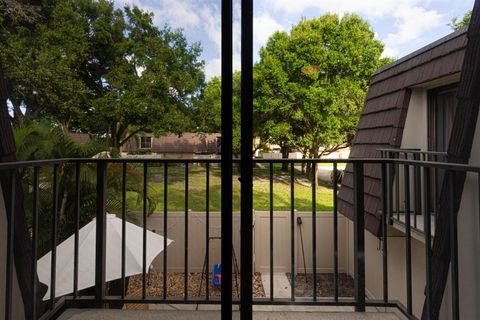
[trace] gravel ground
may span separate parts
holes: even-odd
[[[184,296],[184,273],[167,273],[167,297],[170,299],[180,298],[181,300]],[[147,296],[152,297],[163,297],[163,273],[152,271],[147,276]],[[201,291],[199,289],[202,276],[202,273],[190,273],[188,280],[188,298],[204,298],[206,294],[205,277],[203,274],[203,281]],[[142,275],[131,276],[128,288],[128,296],[141,296],[142,292]],[[261,279],[260,273],[255,273],[253,281],[253,291],[254,297],[265,297],[265,295]],[[210,276],[209,292],[209,296],[216,298],[221,296],[221,292],[220,288],[214,288],[211,283],[211,278]],[[237,276],[238,284],[238,293],[236,286],[235,278],[234,278],[232,291],[235,297],[239,297],[240,283],[240,278]]]
[[[313,287],[313,274],[304,274],[298,273],[295,280],[295,295],[299,297],[312,297]],[[329,273],[317,273],[317,296],[322,297],[334,297],[334,275]],[[346,274],[340,272],[338,280],[339,297],[354,297],[354,282],[353,278]],[[291,284],[291,274],[287,272],[287,278]]]

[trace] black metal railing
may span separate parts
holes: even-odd
[[[395,222],[404,227],[406,223],[409,223],[415,232],[424,233],[422,202],[421,184],[422,178],[419,166],[414,166],[410,172],[408,166],[405,172],[403,167],[398,163],[389,165],[391,173],[390,177],[393,188],[391,195],[393,203],[393,209],[389,217],[391,223]],[[376,149],[380,152],[381,158],[411,160],[429,162],[439,162],[448,163],[448,157],[446,152],[426,151],[422,151],[419,149]],[[431,180],[431,192],[429,193],[431,225],[435,227],[436,215],[439,204],[439,193],[441,190],[445,169],[441,168],[433,168],[433,173],[430,178]],[[413,212],[413,216],[409,217],[404,213],[408,210]],[[433,227],[431,232],[435,233]]]
[[[453,200],[454,174],[476,173],[480,187],[480,168],[463,165],[387,157],[380,159],[284,159],[280,160],[254,159],[255,165],[267,165],[269,182],[269,259],[270,297],[253,299],[253,304],[268,305],[313,305],[352,306],[361,313],[367,306],[386,307],[396,307],[411,319],[417,319],[412,306],[412,255],[411,251],[412,229],[417,226],[410,222],[413,214],[423,216],[426,266],[426,310],[431,306],[432,264],[431,201],[432,183],[431,174],[436,170],[443,170],[445,174],[444,184]],[[208,287],[210,270],[207,262],[205,298],[190,297],[188,292],[189,278],[189,187],[189,172],[193,165],[205,166],[205,217],[206,221],[205,238],[207,261],[210,235],[210,189],[211,167],[219,165],[220,160],[207,159],[61,159],[0,164],[0,171],[9,171],[11,179],[11,199],[4,200],[15,204],[15,184],[27,177],[30,169],[32,173],[31,185],[23,190],[32,193],[31,219],[30,230],[32,242],[32,268],[35,272],[37,268],[39,232],[38,228],[40,207],[39,196],[42,188],[51,190],[52,194],[50,240],[51,259],[50,296],[46,303],[39,301],[37,293],[32,296],[32,319],[49,319],[66,308],[84,306],[100,308],[112,303],[153,303],[222,304],[227,302],[211,297]],[[295,189],[296,165],[309,162],[314,173],[319,164],[332,164],[333,212],[333,258],[334,292],[333,297],[317,297],[317,179],[311,179],[312,195],[312,269],[313,285],[311,298],[298,298],[295,293],[296,256],[295,247]],[[366,296],[365,267],[365,185],[364,165],[377,165],[381,178],[382,245],[383,293],[381,298],[374,299]],[[290,235],[284,235],[290,238],[291,298],[275,298],[274,293],[274,251],[275,247],[274,230],[274,188],[275,164],[289,163],[290,184]],[[167,285],[168,267],[167,227],[169,223],[169,169],[172,165],[184,167],[184,238],[184,289],[183,298],[169,298]],[[74,254],[73,293],[59,298],[55,298],[56,278],[56,248],[60,241],[58,228],[59,200],[59,179],[66,166],[73,166],[75,191],[74,202]],[[140,169],[142,180],[142,193],[143,263],[141,277],[141,297],[131,297],[126,294],[125,262],[127,206],[127,172],[130,166]],[[149,170],[151,166],[163,167],[163,210],[164,238],[162,295],[150,297],[147,292],[148,267],[146,263]],[[354,297],[342,297],[339,293],[339,218],[337,193],[338,163],[352,163],[353,182],[354,232],[353,242],[354,254]],[[78,290],[79,264],[79,233],[83,212],[81,208],[82,199],[87,195],[81,193],[82,171],[83,166],[95,167],[96,175],[95,199],[96,237],[95,284],[93,293],[85,294]],[[108,173],[112,165],[121,165],[120,194],[121,203],[119,215],[122,219],[121,294],[111,295],[106,289],[105,271],[106,257],[106,213]],[[394,167],[402,168],[405,205],[403,211],[405,220],[406,276],[405,280],[406,296],[403,302],[390,299],[388,294],[397,288],[391,288],[388,272],[388,222],[394,211],[394,201],[395,185],[393,177],[399,175],[400,170]],[[8,213],[5,296],[5,319],[12,319],[12,288],[13,280],[14,220],[19,213],[15,211],[15,205]],[[451,250],[452,284],[452,302],[455,318],[459,308],[458,271],[458,249],[456,245]],[[457,244],[457,216],[454,205],[449,205],[449,209],[452,243]],[[419,172],[421,185],[419,190],[410,188],[411,172]],[[420,199],[421,209],[410,207],[410,191],[414,189],[414,197]],[[35,273],[31,279],[34,290],[39,290]],[[51,175],[51,187],[46,188],[45,175]],[[223,282],[233,282],[232,274],[227,272]],[[233,299],[233,304],[241,304],[241,300]]]

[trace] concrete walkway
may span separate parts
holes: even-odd
[[[274,295],[273,293],[274,298],[291,298],[291,288],[289,280],[284,272],[277,272],[273,274],[274,290]],[[270,297],[270,277],[269,273],[262,273],[261,276],[262,283],[266,297]]]
[[[220,319],[220,311],[147,311],[125,310],[87,310],[69,309],[58,319],[63,320],[144,320],[203,320]],[[358,320],[401,320],[394,312],[368,312],[364,313],[346,312],[299,312],[283,311],[271,312],[257,311],[253,313],[253,319],[258,320]],[[233,312],[233,319],[239,319],[239,312]]]

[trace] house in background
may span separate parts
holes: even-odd
[[[122,154],[131,155],[140,155],[157,156],[163,158],[180,158],[184,159],[195,158],[215,158],[219,156],[221,145],[221,136],[217,133],[208,134],[204,133],[184,133],[180,135],[172,134],[168,134],[164,136],[156,136],[152,133],[144,133],[138,134],[131,138],[122,146],[121,150]]]
[[[467,30],[459,30],[377,71],[373,76],[351,150],[350,158],[379,158],[386,155],[419,160],[445,161],[450,154],[455,154],[453,149],[462,144],[450,141],[454,131],[456,140],[463,135],[458,133],[472,125],[468,116],[455,118],[457,106],[461,101],[458,96],[465,98],[465,85],[473,81],[460,81],[463,72],[471,71],[463,65],[468,41]],[[408,172],[410,183],[406,187],[404,170],[401,166],[395,170],[390,182],[395,194],[391,205],[393,210],[387,232],[389,298],[398,300],[408,306],[406,280],[407,274],[407,247],[411,246],[412,307],[414,315],[420,319],[424,310],[426,277],[425,262],[425,237],[421,204],[424,181],[419,168]],[[459,285],[460,319],[480,319],[480,273],[480,237],[480,230],[477,176],[468,173],[463,189],[463,194],[459,191],[460,204],[458,213]],[[365,164],[365,185],[364,192],[365,214],[365,226],[368,231],[365,235],[366,289],[371,298],[382,299],[382,278],[378,276],[382,271],[382,251],[378,241],[382,234],[382,172],[379,164]],[[443,182],[444,170],[434,170],[431,181],[433,195],[428,201],[433,211],[431,215],[432,225],[433,255],[439,258],[433,268],[432,280],[435,285],[442,282],[437,276],[442,267],[448,271],[449,265],[441,265],[446,252],[434,252],[444,244],[444,238],[449,239],[442,230],[449,230],[449,219],[439,219],[438,215],[445,202],[442,197],[446,192]],[[339,195],[339,212],[352,219],[354,215],[354,186],[353,167],[349,164]],[[450,278],[444,284],[434,288],[432,303],[440,304],[440,319],[449,319],[452,312]],[[462,157],[471,153],[471,157],[465,161],[450,159],[456,162],[465,162],[473,166],[480,166],[480,123],[477,119],[476,128],[465,136],[473,136],[473,143],[455,153]],[[411,213],[411,243],[406,242],[406,209]],[[470,113],[476,120],[478,107]],[[405,190],[411,195],[407,206]],[[353,237],[352,222],[348,233]],[[480,56],[480,51],[477,46],[475,55]],[[417,151],[403,153],[400,149]],[[398,149],[390,152],[381,149]]]
[[[87,143],[91,141],[92,139],[92,138],[89,134],[85,133],[69,132],[68,132],[67,136],[75,142],[82,145]]]

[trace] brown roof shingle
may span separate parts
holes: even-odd
[[[374,73],[372,77],[365,104],[357,128],[357,132],[352,144],[350,158],[371,158],[380,157],[378,148],[400,148],[401,141],[410,99],[411,87],[461,72],[467,39],[465,29],[453,33],[409,55]],[[366,164],[364,168],[365,178],[365,228],[376,236],[380,235],[381,227],[379,210],[381,210],[381,186],[380,165]],[[338,211],[353,220],[353,189],[352,166],[348,164],[338,198]]]

